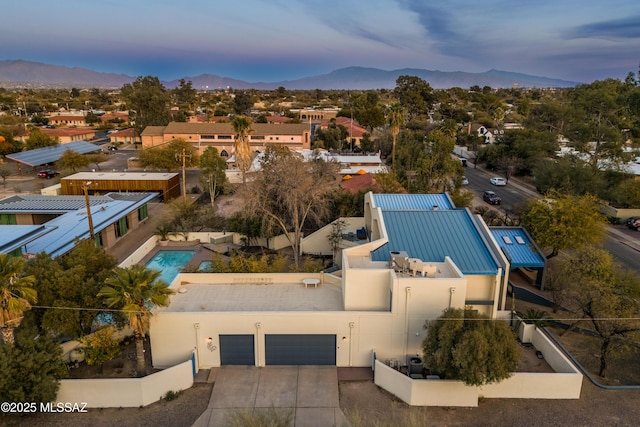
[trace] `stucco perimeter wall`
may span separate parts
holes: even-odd
[[[378,361],[376,361],[374,378],[375,384],[393,394],[408,404],[414,406],[439,406],[462,407],[474,407],[478,406],[478,391],[473,387],[465,386],[461,381],[439,380],[413,380],[409,377],[393,369]]]
[[[57,402],[86,402],[88,408],[131,407],[145,406],[158,401],[169,391],[179,391],[187,389],[193,385],[192,362],[189,360],[172,367],[143,378],[86,379],[61,380],[57,398]]]
[[[540,330],[535,330],[532,339],[535,348],[543,352],[545,359],[556,372],[548,373],[516,372],[511,377],[500,382],[479,387],[466,386],[461,381],[445,380],[414,380],[376,360],[375,367],[375,383],[398,397],[410,405],[417,406],[477,406],[477,401],[480,396],[486,398],[566,399],[580,399],[583,376]]]
[[[322,255],[333,255],[333,249],[331,244],[328,239],[333,230],[333,224],[340,220],[345,222],[342,233],[356,233],[356,231],[364,226],[364,217],[350,217],[346,218],[341,218],[325,226],[301,240],[300,248],[302,253]]]
[[[126,268],[139,263],[156,245],[158,240],[158,236],[152,236],[127,258],[123,262],[119,264],[119,267]]]

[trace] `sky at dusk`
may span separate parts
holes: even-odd
[[[582,82],[613,78],[624,79],[628,72],[637,72],[640,61],[640,0],[533,0],[529,1],[479,0],[303,0],[193,0],[186,2],[163,0],[32,0],[28,1],[4,0],[1,8],[4,19],[0,29],[0,59],[20,59],[136,76],[151,75],[167,80],[207,73],[254,82],[269,82],[289,80],[325,73],[348,66],[374,67],[382,69],[419,68],[432,70],[478,72],[496,69]]]

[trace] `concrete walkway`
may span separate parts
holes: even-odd
[[[270,366],[266,367],[240,366],[225,366],[211,371],[215,383],[207,410],[200,417],[194,424],[193,427],[224,426],[229,425],[229,417],[244,412],[267,411],[274,410],[278,413],[290,413],[292,427],[313,427],[350,426],[339,406],[339,400],[337,368],[333,366]]]

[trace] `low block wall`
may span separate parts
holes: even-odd
[[[158,240],[158,236],[152,236],[127,258],[123,262],[119,264],[119,267],[126,268],[139,263],[156,245]]]
[[[473,407],[478,406],[478,397],[491,398],[563,399],[580,399],[583,376],[556,346],[537,328],[531,335],[532,342],[535,348],[542,352],[546,360],[555,372],[549,373],[516,372],[509,378],[498,383],[485,385],[480,387],[467,386],[460,381],[448,380],[415,380],[378,361],[375,365],[375,384],[383,388],[412,406],[452,406]]]
[[[640,209],[629,209],[617,208],[610,206],[604,206],[601,208],[601,212],[606,215],[611,217],[618,218],[621,222],[625,222],[629,218],[635,216],[640,216]]]
[[[57,402],[86,402],[88,408],[131,407],[145,406],[158,401],[169,391],[179,391],[187,389],[193,385],[192,362],[190,360],[143,378],[84,379],[71,379],[61,380],[57,398]]]
[[[401,399],[408,404],[414,406],[445,406],[476,407],[478,404],[478,392],[476,388],[465,386],[461,381],[441,380],[414,380],[403,374],[376,360],[375,373],[375,384],[383,388]]]

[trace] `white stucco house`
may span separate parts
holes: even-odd
[[[372,366],[374,350],[379,359],[396,359],[401,363],[421,352],[421,344],[425,336],[424,324],[426,320],[436,318],[448,307],[470,307],[493,317],[506,317],[505,303],[509,269],[509,261],[480,217],[471,214],[470,210],[455,208],[447,194],[369,194],[365,197],[365,218],[366,238],[346,246],[339,252],[341,269],[333,273],[253,274],[182,273],[170,285],[177,291],[168,307],[158,310],[151,323],[150,334],[154,367],[160,368],[174,365],[189,358],[195,349],[198,369],[227,365],[307,365]],[[306,286],[303,279],[317,279],[318,286]]]

